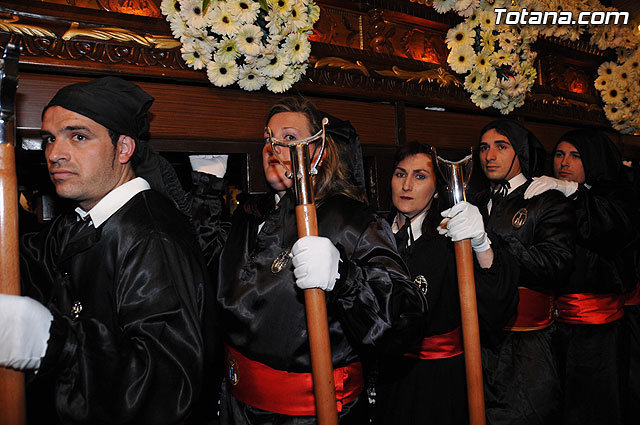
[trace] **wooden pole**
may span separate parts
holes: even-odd
[[[313,288],[304,290],[307,323],[311,356],[312,372],[317,420],[319,425],[338,425],[338,420],[331,350],[325,294],[321,289]],[[311,236],[318,236],[316,210],[313,200],[313,190],[309,172],[309,154],[307,145],[298,145],[290,148],[298,203],[296,210],[298,237]]]
[[[19,50],[17,46],[9,42],[5,48],[2,60],[2,76],[0,82],[0,192],[0,253],[0,293],[15,295],[20,295],[19,267],[18,232],[18,202],[14,144],[14,103],[17,84],[17,67]],[[21,425],[26,423],[24,377],[22,373],[0,367],[0,425]]]
[[[457,271],[463,340],[466,371],[469,415],[469,425],[485,425],[485,413],[482,368],[479,330],[476,297],[472,247],[469,239],[454,242],[457,267]]]

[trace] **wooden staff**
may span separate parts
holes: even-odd
[[[20,295],[19,267],[18,228],[18,202],[14,144],[15,138],[14,111],[18,74],[18,65],[19,47],[10,41],[5,48],[1,63],[0,90],[0,187],[2,203],[0,207],[0,293],[15,295]],[[24,374],[0,367],[0,425],[20,425],[26,423]]]
[[[469,239],[454,242],[456,261],[460,304],[467,387],[469,415],[469,424],[474,425],[486,425],[485,413],[481,353],[474,273],[473,252]],[[466,200],[466,181],[471,173],[471,154],[461,161],[451,162],[437,157],[438,168],[447,184],[447,190],[453,205]]]
[[[325,295],[323,290],[316,288],[304,290],[307,323],[308,329],[317,420],[319,425],[337,425],[338,421],[332,360]],[[309,171],[309,153],[308,144],[300,144],[289,147],[291,156],[297,199],[296,214],[298,234],[299,238],[306,236],[318,236],[318,231],[316,213],[313,194],[313,188]]]

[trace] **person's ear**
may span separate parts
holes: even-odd
[[[124,135],[120,135],[117,145],[117,153],[118,159],[121,164],[125,164],[129,162],[135,150],[136,142],[132,137]]]

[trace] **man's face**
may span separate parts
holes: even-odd
[[[504,179],[508,180],[521,173],[519,160],[513,147],[507,137],[499,133],[494,129],[490,129],[482,135],[479,147],[479,155],[482,168],[487,178],[492,181],[498,181]]]
[[[573,144],[566,142],[560,142],[557,146],[554,155],[553,165],[554,171],[554,175],[557,179],[581,183],[585,183],[585,174],[583,165],[580,154]]]
[[[51,179],[59,196],[77,201],[83,210],[89,210],[109,192],[132,177],[132,173],[128,161],[136,145],[130,146],[132,139],[123,141],[127,136],[121,136],[117,146],[114,146],[105,127],[86,117],[58,106],[52,106],[45,111],[42,124],[42,136],[47,164]]]

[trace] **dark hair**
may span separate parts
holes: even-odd
[[[436,156],[431,146],[416,141],[412,141],[399,147],[394,154],[392,171],[392,178],[399,163],[409,157],[420,154],[424,154],[431,158],[433,170],[435,176],[436,188],[436,194],[440,193],[442,188],[442,180],[437,169]],[[445,202],[442,201],[443,197],[434,197],[422,225],[422,234],[435,235],[437,227],[441,220],[439,212],[445,209]],[[398,211],[395,206],[392,204],[390,209],[389,218],[392,222]]]
[[[108,134],[111,139],[112,143],[113,143],[114,147],[116,147],[120,137],[120,134],[115,131],[108,128],[107,127]]]
[[[337,194],[342,194],[362,202],[366,203],[366,197],[363,191],[352,183],[349,176],[348,164],[341,158],[348,158],[347,146],[337,142],[327,133],[325,140],[325,152],[314,183],[315,200],[319,203],[325,198]],[[307,118],[311,135],[315,134],[322,129],[322,114],[313,103],[301,96],[283,98],[272,106],[267,116],[265,127],[274,115],[285,112],[293,112],[302,113]]]

